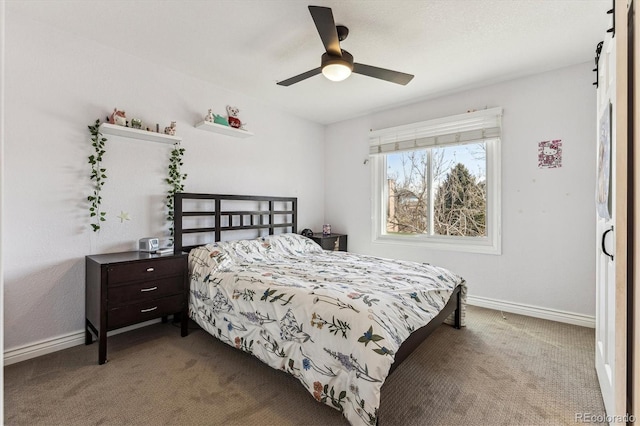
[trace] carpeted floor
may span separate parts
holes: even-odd
[[[6,367],[4,373],[4,424],[9,425],[205,425],[343,425],[348,424],[338,411],[320,404],[292,377],[268,367],[253,357],[228,346],[200,330],[191,330],[189,337],[181,338],[178,328],[170,324],[155,325],[110,337],[108,343],[108,364],[97,365],[97,344],[75,347]],[[470,306],[467,313],[467,327],[459,331],[444,324],[400,366],[383,386],[379,425],[575,425],[577,413],[605,414],[594,367],[594,330],[511,314],[504,319],[500,312]]]

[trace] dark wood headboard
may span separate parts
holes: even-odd
[[[265,230],[272,236],[277,228],[285,228],[284,232],[297,232],[297,197],[283,197],[186,193],[175,193],[174,198],[174,252],[188,251],[198,246],[222,240],[222,232],[257,230],[258,236]],[[185,244],[185,234],[195,234],[193,238],[199,241],[195,244]]]

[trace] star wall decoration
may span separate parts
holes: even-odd
[[[121,211],[120,215],[116,216],[121,220],[121,223],[124,223],[124,221],[128,221],[131,220],[131,219],[128,212]]]

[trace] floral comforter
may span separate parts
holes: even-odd
[[[463,302],[467,286],[462,278],[443,268],[412,262],[385,259],[352,253],[324,251],[310,239],[294,234],[282,234],[257,239],[215,243],[194,249],[190,254],[190,317],[211,334],[230,345],[252,354],[273,368],[284,370],[297,378],[317,400],[341,411],[351,424],[376,424],[380,399],[380,389],[394,360],[394,354],[411,332],[427,324],[445,305],[456,286],[462,285]]]

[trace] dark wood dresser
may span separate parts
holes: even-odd
[[[92,344],[94,333],[99,341],[98,364],[106,363],[107,339],[107,332],[116,329],[157,318],[161,318],[165,323],[169,314],[179,314],[181,322],[181,335],[186,336],[188,332],[188,270],[186,253],[163,255],[159,255],[143,252],[126,252],[86,256],[86,288],[85,303],[86,313],[85,344]]]
[[[336,251],[347,251],[347,235],[343,234],[337,234],[335,233],[324,235],[320,231],[309,238],[313,240],[325,250]]]

